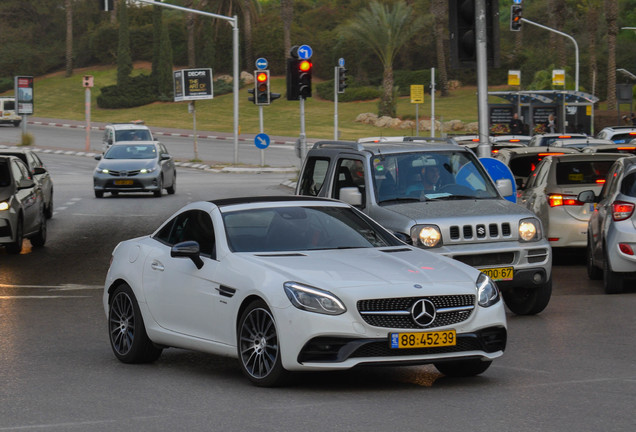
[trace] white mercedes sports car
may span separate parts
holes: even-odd
[[[105,283],[103,302],[108,321],[111,346],[116,357],[124,363],[155,362],[166,347],[178,347],[238,358],[243,373],[257,386],[281,385],[292,371],[349,369],[358,365],[434,364],[440,372],[454,377],[482,374],[506,347],[507,331],[504,307],[496,284],[478,270],[454,260],[403,243],[364,214],[342,202],[315,198],[289,196],[240,198],[191,203],[174,214],[151,235],[124,241],[116,246]]]

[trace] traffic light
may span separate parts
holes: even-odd
[[[312,72],[313,64],[308,60],[300,60],[298,66],[299,71],[298,90],[299,96],[303,98],[307,98],[312,96],[312,91],[311,87],[312,79]]]
[[[338,93],[344,93],[345,89],[348,85],[346,83],[347,78],[346,75],[347,69],[339,65],[338,70]]]
[[[449,0],[449,19],[451,64],[452,68],[475,67],[477,58],[475,0]],[[498,67],[499,63],[499,9],[498,0],[486,0],[486,31],[487,59],[489,66]]]
[[[269,70],[262,70],[258,71],[255,71],[255,105],[270,105],[270,89],[269,74]]]
[[[312,71],[313,65],[309,60],[292,58],[287,58],[287,100],[298,100],[302,97],[304,99],[312,96],[311,82],[312,80]]]
[[[520,5],[512,5],[511,8],[510,31],[520,31],[522,22],[521,23],[522,15],[522,6]]]

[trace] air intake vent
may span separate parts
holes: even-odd
[[[511,230],[510,225],[509,223],[505,223],[503,224],[502,225],[502,236],[507,237],[509,237],[511,234]]]
[[[472,226],[468,225],[465,225],[463,228],[463,235],[465,239],[471,239],[473,236]]]

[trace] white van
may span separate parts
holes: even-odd
[[[20,124],[22,119],[21,116],[17,115],[15,111],[15,97],[0,97],[0,124],[9,123],[13,124],[17,128]]]

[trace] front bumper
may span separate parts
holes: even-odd
[[[94,174],[94,191],[111,192],[153,192],[159,190],[160,186],[160,178],[158,174],[154,172],[147,174],[138,174],[133,176],[125,177],[113,176],[109,174],[97,173]]]
[[[14,241],[14,237],[13,230],[12,221],[10,217],[6,217],[0,216],[0,244],[10,243]],[[5,213],[6,211],[1,212]],[[17,221],[17,216],[16,219]]]
[[[539,241],[526,243],[516,241],[506,242],[467,244],[445,246],[438,248],[429,249],[479,269],[488,269],[506,267],[513,267],[513,280],[507,281],[497,281],[497,285],[502,289],[518,287],[532,287],[541,285],[547,282],[551,277],[552,259],[551,245],[544,239]],[[537,282],[538,277],[542,278]]]

